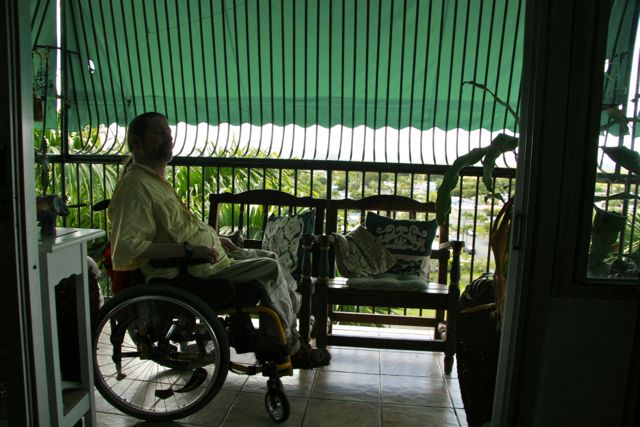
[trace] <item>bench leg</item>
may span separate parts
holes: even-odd
[[[314,287],[314,282],[311,276],[311,266],[313,243],[313,236],[305,233],[302,237],[303,256],[301,280],[298,288],[301,294],[301,304],[298,316],[299,320],[298,329],[302,342],[307,343],[310,341],[310,325]]]
[[[453,251],[453,256],[450,269],[450,282],[448,292],[448,304],[446,325],[447,325],[445,340],[445,360],[444,362],[445,374],[449,375],[452,371],[456,346],[456,329],[459,306],[460,290],[459,286],[460,274],[460,253],[465,243],[458,241],[453,241],[451,244]]]
[[[316,348],[325,348],[327,344],[327,320],[328,300],[326,279],[322,278],[319,278],[315,289],[314,302],[317,301],[316,308],[314,329],[316,340]]]
[[[452,372],[453,365],[454,359],[454,354],[448,353],[450,352],[445,352],[444,363],[444,371],[446,375],[450,375]]]
[[[456,332],[458,312],[459,289],[457,285],[450,285],[449,294],[450,305],[447,315],[445,339],[445,353],[444,368],[447,375],[451,374],[456,350]]]
[[[303,277],[300,284],[301,304],[298,316],[299,316],[299,325],[298,329],[302,342],[309,342],[310,338],[310,326],[311,306],[313,290],[313,283],[309,277]]]

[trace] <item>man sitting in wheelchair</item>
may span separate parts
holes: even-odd
[[[280,264],[273,253],[257,250],[239,249],[228,239],[218,236],[214,229],[198,219],[183,205],[172,186],[166,179],[166,167],[172,158],[174,144],[167,118],[160,113],[150,112],[134,118],[128,126],[127,145],[132,156],[126,165],[114,192],[109,208],[109,213],[112,225],[111,243],[113,269],[123,271],[140,269],[147,281],[154,279],[172,279],[180,273],[178,267],[156,268],[149,265],[148,260],[183,257],[204,260],[200,264],[188,265],[188,273],[194,277],[211,279],[211,286],[215,286],[216,279],[237,283],[257,281],[264,290],[262,304],[269,305],[279,314],[284,328],[293,367],[307,369],[327,365],[331,356],[325,349],[312,349],[307,342],[302,343],[295,327],[300,298],[296,291],[297,284],[287,269]],[[278,332],[272,322],[263,326],[267,335],[277,342]]]

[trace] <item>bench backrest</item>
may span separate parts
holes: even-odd
[[[266,189],[257,189],[236,193],[222,193],[209,195],[210,208],[208,222],[214,229],[219,230],[221,205],[226,204],[232,205],[232,209],[239,209],[238,223],[232,224],[234,230],[249,231],[249,213],[251,207],[262,206],[261,232],[265,229],[270,212],[282,216],[291,215],[301,212],[307,208],[315,208],[314,234],[319,235],[323,233],[326,200],[322,199],[316,199],[308,196],[300,197],[278,190]],[[245,239],[245,247],[260,247],[260,240],[252,239]]]
[[[299,214],[308,209],[315,209],[313,234],[318,235],[322,234],[325,220],[325,212],[326,200],[309,197],[299,197],[282,191],[269,189],[258,189],[235,193],[209,194],[210,207],[208,224],[219,232],[221,205],[231,205],[232,211],[232,218],[237,218],[233,209],[239,209],[238,216],[238,223],[232,223],[232,228],[239,232],[249,231],[250,220],[249,216],[252,207],[262,207],[261,223],[258,238],[261,239],[267,226],[269,215],[273,213],[279,216],[287,216]],[[308,340],[310,331],[311,297],[313,290],[310,277],[313,273],[318,271],[318,256],[312,256],[313,251],[318,251],[317,246],[312,244],[312,240],[306,236],[301,239],[302,258],[300,258],[300,249],[298,255],[299,278],[298,291],[302,294],[300,309],[298,315],[299,319],[298,330],[303,340]],[[262,240],[245,238],[243,243],[246,248],[262,248]],[[297,274],[294,272],[294,278],[298,279]]]
[[[346,219],[350,211],[359,213],[359,223],[364,224],[367,211],[392,218],[401,216],[397,213],[402,213],[410,219],[429,220],[435,218],[435,202],[421,202],[404,196],[394,195],[376,195],[359,199],[351,199],[331,200],[327,201],[326,218],[326,234],[330,234],[335,232],[342,233],[346,232]],[[438,248],[432,250],[430,258],[438,261],[438,283],[447,284],[447,267],[450,250],[440,249],[441,244],[448,242],[448,224],[446,223],[438,227]],[[335,273],[334,253],[330,250],[329,257],[329,273],[332,278]],[[338,223],[341,218],[343,223]],[[344,215],[340,218],[340,212]]]

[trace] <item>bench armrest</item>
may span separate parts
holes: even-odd
[[[439,247],[440,250],[452,250],[454,251],[459,248],[461,251],[465,244],[464,241],[460,241],[452,240],[453,241],[448,241],[440,244]]]

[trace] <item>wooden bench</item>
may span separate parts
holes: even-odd
[[[439,226],[439,246],[431,252],[430,258],[438,263],[437,282],[428,282],[425,288],[419,290],[355,288],[349,285],[346,277],[336,277],[336,256],[332,233],[347,231],[338,225],[344,225],[349,212],[357,212],[360,216],[360,223],[364,224],[366,212],[373,212],[392,217],[401,212],[408,212],[410,218],[426,219],[427,215],[434,217],[435,203],[422,203],[404,196],[378,195],[357,200],[347,199],[326,201],[326,234],[320,237],[320,269],[314,297],[316,316],[316,345],[321,348],[328,345],[432,351],[445,352],[445,373],[451,373],[455,348],[455,327],[458,310],[460,266],[459,258],[463,242],[448,242],[448,224]],[[424,339],[408,338],[389,338],[367,335],[341,335],[334,333],[333,325],[337,322],[348,322],[381,325],[396,325],[434,328],[433,337]],[[435,316],[429,317],[394,313],[390,311],[384,314],[337,311],[334,307],[346,305],[426,310],[435,310]],[[450,270],[451,281],[447,285],[448,265],[450,258],[452,262]]]
[[[222,193],[209,195],[210,208],[208,222],[215,230],[220,231],[220,218],[224,205],[228,205],[226,209],[230,209],[233,220],[231,226],[231,231],[245,235],[242,244],[246,248],[262,248],[262,237],[271,213],[280,216],[289,216],[298,214],[304,211],[314,209],[313,220],[313,229],[311,233],[302,233],[301,244],[304,252],[298,289],[302,296],[302,301],[299,316],[299,331],[304,340],[308,341],[310,332],[311,301],[314,290],[315,279],[311,279],[314,268],[312,264],[313,236],[322,234],[324,225],[324,219],[326,200],[307,197],[298,197],[281,191],[268,189],[257,189],[236,193]],[[252,212],[257,212],[256,208],[261,208],[261,218],[257,230],[251,223]]]

